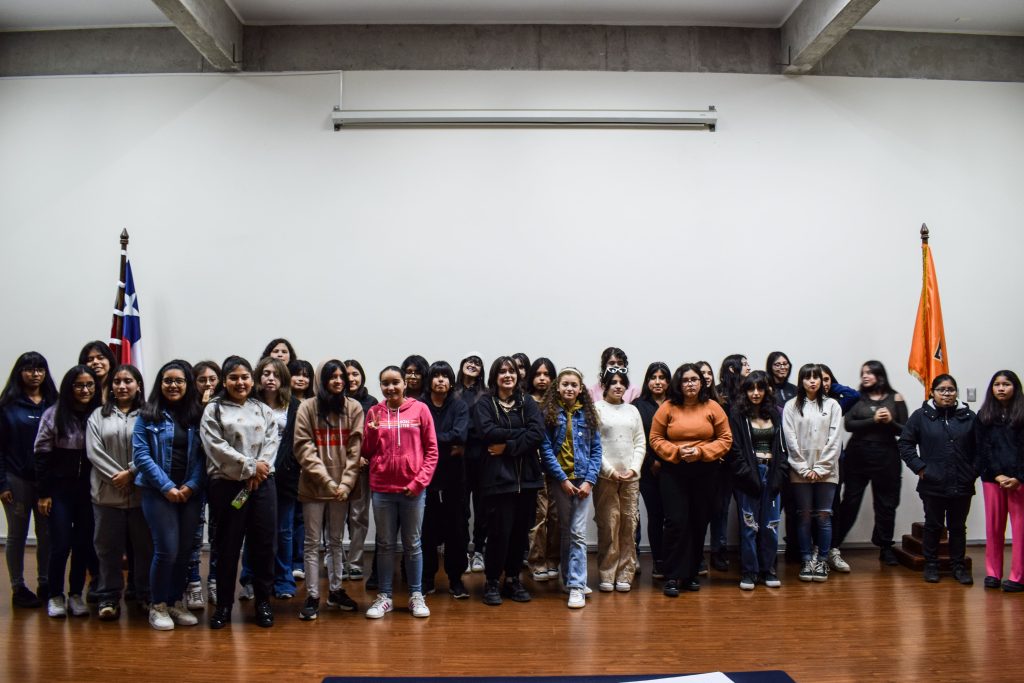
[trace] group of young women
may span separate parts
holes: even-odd
[[[983,479],[987,537],[985,587],[1024,591],[1024,544],[1014,544],[1009,575],[1003,581],[1003,542],[1008,515],[1015,538],[1024,538],[1024,400],[1018,375],[1006,369],[994,373],[978,415],[958,401],[956,380],[945,374],[933,380],[929,400],[911,414],[877,360],[862,365],[859,390],[841,385],[827,365],[805,364],[789,384],[792,366],[783,352],[769,354],[765,371],[752,371],[743,355],[728,356],[716,377],[709,363],[649,364],[639,388],[631,386],[627,354],[614,346],[602,354],[598,381],[588,388],[579,369],[517,354],[496,358],[485,375],[481,357],[471,354],[455,368],[414,355],[378,374],[383,403],[368,394],[363,368],[356,360],[325,360],[316,371],[285,339],[274,339],[255,367],[238,355],[217,363],[173,360],[163,365],[147,398],[138,368],[117,364],[105,343],[89,342],[57,388],[44,357],[32,351],[17,358],[0,399],[0,495],[7,518],[6,556],[14,606],[35,608],[45,601],[50,617],[89,615],[88,602],[96,602],[99,619],[118,619],[122,597],[143,601],[154,629],[198,624],[192,610],[204,607],[199,557],[204,535],[211,541],[207,597],[214,606],[208,625],[216,630],[229,624],[241,560],[240,597],[254,599],[255,622],[267,628],[275,622],[270,598],[294,598],[297,579],[304,579],[303,621],[320,615],[320,572],[326,563],[328,608],[358,609],[341,581],[363,578],[363,550],[371,507],[377,530],[375,559],[367,587],[378,591],[365,616],[379,619],[393,609],[395,562],[400,553],[413,617],[430,616],[425,596],[434,592],[440,546],[451,596],[466,599],[465,572],[484,572],[483,603],[531,600],[521,576],[525,563],[534,582],[559,579],[571,608],[584,608],[588,593],[586,526],[592,508],[598,531],[598,590],[630,592],[639,569],[639,500],[646,507],[653,573],[667,596],[699,590],[709,526],[714,569],[728,569],[724,535],[733,498],[740,529],[740,589],[781,586],[776,564],[783,509],[787,512],[787,550],[798,552],[801,581],[826,582],[830,570],[850,571],[839,549],[855,520],[867,485],[871,484],[875,511],[872,538],[885,564],[896,564],[892,541],[903,461],[916,475],[925,514],[925,581],[939,581],[938,536],[947,527],[953,577],[965,585],[973,581],[964,561],[967,517],[977,475]],[[30,520],[36,525],[38,591],[27,588],[22,569]],[[851,436],[844,451],[842,425]],[[121,568],[128,558],[128,586]]]

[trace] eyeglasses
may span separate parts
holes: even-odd
[[[95,383],[91,382],[86,383],[73,383],[72,387],[76,391],[85,393],[86,392],[90,392],[95,390]]]
[[[790,367],[790,362],[780,361],[772,364],[772,367],[782,369],[780,368]]]
[[[941,387],[934,389],[934,393],[945,394],[956,394],[958,389],[951,387]]]
[[[700,378],[684,378],[681,380],[681,384],[684,385],[700,384],[704,381]]]
[[[162,385],[167,386],[184,386],[186,383],[185,379],[181,378],[168,378],[166,377],[161,380]]]
[[[620,374],[624,375],[628,374],[628,368],[623,366],[610,366],[605,369],[605,373],[616,374]]]
[[[406,370],[404,374],[407,376],[422,376],[422,373],[417,370]]]
[[[42,368],[26,368],[21,371],[26,374],[39,375],[46,375],[46,370]]]

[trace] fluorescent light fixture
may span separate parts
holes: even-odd
[[[334,129],[357,127],[605,127],[698,129],[715,131],[718,119],[717,112],[713,106],[705,110],[468,110],[461,109],[405,110],[346,110],[336,106],[332,114]]]

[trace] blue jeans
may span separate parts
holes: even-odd
[[[278,540],[275,562],[274,583],[274,594],[289,593],[295,596],[296,590],[296,582],[292,575],[293,563],[293,534],[295,515],[296,510],[299,506],[294,498],[279,495],[277,502]]]
[[[832,505],[837,484],[824,482],[798,483],[790,485],[798,516],[798,537],[802,561],[806,562],[812,559],[814,541],[818,547],[818,558],[827,559],[831,547],[832,529]],[[812,512],[817,521],[815,537],[812,542]]]
[[[422,569],[423,561],[421,543],[421,530],[426,497],[424,491],[414,497],[409,497],[399,493],[372,492],[373,513],[376,526],[376,561],[379,579],[379,592],[391,596],[394,570],[394,558],[396,551],[400,523],[406,570],[410,593],[422,592]]]
[[[171,605],[182,598],[187,582],[187,566],[191,556],[195,530],[198,525],[203,501],[202,496],[194,495],[185,503],[172,503],[161,493],[153,489],[142,488],[142,508],[153,538],[153,556],[150,573],[150,590],[154,604],[163,603]]]
[[[737,489],[736,494],[740,535],[741,573],[755,575],[768,572],[775,572],[778,547],[778,527],[781,516],[780,495],[768,496],[768,465],[759,464],[758,468],[761,487],[761,496],[754,498]]]
[[[557,507],[561,538],[561,571],[565,587],[583,589],[587,582],[587,554],[586,536],[589,502],[589,498],[583,499],[566,494],[559,484],[554,494]],[[574,485],[578,486],[583,483],[582,480],[573,480]]]
[[[206,512],[207,506],[207,499],[204,491],[199,521],[195,533],[190,560],[187,567],[188,582],[201,583],[200,573],[201,555],[204,533],[204,526],[208,531],[208,539],[210,550],[208,573],[208,582],[215,582],[217,559],[217,554],[215,550],[216,525],[211,515],[208,521]]]

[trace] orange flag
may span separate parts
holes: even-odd
[[[908,371],[924,385],[927,399],[933,378],[941,374],[949,372],[948,353],[944,331],[937,277],[928,241],[928,229],[926,225],[921,226],[923,268],[923,283],[908,365]]]

